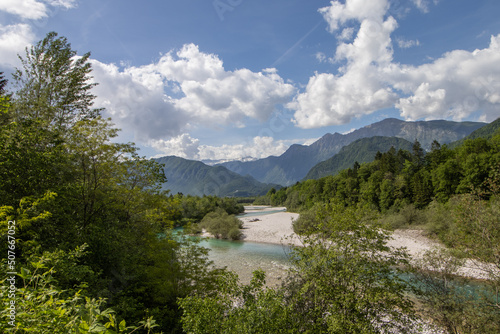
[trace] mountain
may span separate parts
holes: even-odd
[[[279,157],[274,156],[249,162],[233,161],[219,164],[241,175],[250,175],[260,182],[277,184],[288,186],[304,178],[312,167],[338,153],[342,148],[358,139],[377,136],[396,137],[405,139],[411,142],[418,140],[424,149],[429,150],[433,141],[437,140],[441,144],[449,143],[463,138],[486,124],[485,123],[473,122],[456,122],[440,120],[436,121],[428,121],[408,122],[392,118],[369,125],[345,135],[337,133],[327,134],[309,146],[299,145],[293,145]]]
[[[494,121],[474,131],[469,135],[457,141],[450,143],[449,147],[451,148],[455,148],[459,146],[467,139],[472,139],[481,138],[490,139],[495,135],[500,132],[500,118],[499,118]]]
[[[339,152],[331,158],[317,164],[310,170],[304,179],[317,179],[329,175],[334,175],[345,169],[352,167],[355,162],[362,163],[373,161],[376,154],[378,152],[384,153],[393,147],[397,150],[401,149],[411,151],[413,144],[407,140],[401,138],[376,136],[377,137],[363,138],[359,139],[342,148]]]
[[[186,194],[199,196],[208,195],[214,195],[223,197],[228,196],[240,196],[238,197],[263,195],[271,188],[277,185],[269,185],[258,182],[252,176],[242,176],[229,170],[222,166],[210,166],[198,161],[189,160],[173,156],[161,157],[155,160],[159,163],[164,164],[164,171],[168,181],[163,186],[164,190],[169,190],[174,194],[179,192]]]

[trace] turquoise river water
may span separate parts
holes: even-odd
[[[210,249],[209,258],[214,262],[216,266],[225,267],[237,273],[240,279],[244,283],[248,283],[252,276],[253,271],[260,268],[266,272],[266,280],[268,284],[273,285],[278,284],[284,275],[286,270],[290,265],[288,257],[290,250],[289,246],[272,244],[238,241],[232,241],[216,239],[207,239],[201,241],[199,245]],[[264,209],[248,211],[239,217],[246,217],[281,212],[284,210],[269,210]]]

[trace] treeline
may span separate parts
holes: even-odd
[[[335,176],[329,176],[314,180],[308,180],[280,190],[271,189],[264,197],[257,199],[256,204],[284,205],[290,210],[307,210],[317,203],[327,203],[334,200],[347,205],[366,205],[383,213],[399,210],[410,204],[419,209],[425,208],[433,201],[445,204],[453,195],[474,193],[487,200],[496,191],[500,182],[500,132],[490,139],[480,138],[466,140],[461,146],[451,149],[434,141],[430,152],[426,153],[416,140],[411,151],[390,149],[387,153],[377,153],[373,162],[360,165],[356,162],[353,167],[345,170]]]
[[[224,197],[224,198],[213,196],[205,196],[201,197],[188,195],[184,195],[181,193],[168,196],[172,204],[177,211],[173,211],[172,219],[175,227],[184,226],[189,223],[199,223],[207,214],[221,209],[229,215],[236,215],[244,212],[244,208],[243,204],[239,203],[237,198],[230,198]]]
[[[177,301],[195,291],[210,291],[215,289],[215,277],[221,272],[212,268],[207,258],[207,250],[197,246],[194,240],[173,235],[173,227],[200,221],[208,213],[217,209],[230,213],[240,213],[243,208],[231,199],[170,195],[160,190],[165,180],[162,165],[139,156],[133,144],[116,143],[117,130],[108,119],[101,117],[101,110],[93,107],[90,54],[78,56],[66,39],[50,32],[42,41],[27,49],[21,58],[22,66],[14,72],[12,81],[15,91],[7,92],[8,81],[0,73],[0,222],[2,274],[0,285],[0,333],[148,333],[152,332],[175,333],[182,332],[180,320],[182,312]]]

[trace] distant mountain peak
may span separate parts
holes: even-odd
[[[233,171],[242,175],[250,175],[260,182],[280,184],[284,186],[290,185],[304,178],[311,168],[319,162],[327,160],[337,153],[345,146],[359,139],[377,136],[394,137],[405,139],[411,142],[418,140],[424,149],[429,150],[433,141],[436,140],[442,144],[449,143],[461,139],[485,125],[485,123],[473,122],[457,122],[441,120],[408,122],[395,118],[388,118],[345,134],[335,133],[327,133],[309,146],[295,144],[290,146],[287,151],[278,157],[273,156],[248,162],[234,161],[222,163],[222,165]]]

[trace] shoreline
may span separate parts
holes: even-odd
[[[287,212],[285,207],[259,206],[250,206],[245,208],[245,212],[250,211],[253,215],[246,217],[238,217],[243,223],[242,236],[241,241],[268,244],[303,246],[298,236],[293,231],[292,222],[299,217],[298,213]],[[396,248],[405,247],[412,260],[419,260],[426,251],[447,248],[439,242],[431,239],[425,236],[422,230],[417,230],[397,229],[390,234],[390,238],[387,245],[394,249]],[[462,277],[479,280],[485,280],[489,278],[488,271],[480,268],[487,268],[488,264],[478,263],[472,260],[467,259],[464,264],[457,270],[456,275]],[[269,211],[280,211],[275,213],[265,214]],[[260,211],[261,215],[254,214]]]
[[[254,209],[250,210],[252,214],[251,216],[237,218],[243,222],[243,227],[242,232],[244,236],[239,240],[260,243],[284,245],[291,244],[295,246],[301,246],[302,244],[295,233],[293,231],[292,222],[299,217],[299,214],[285,211],[287,209],[283,207],[267,207],[259,206],[258,209]],[[262,211],[262,215],[254,215],[257,211]],[[269,211],[280,211],[275,213],[265,214]],[[248,213],[247,208],[249,207],[245,207],[246,212]]]

